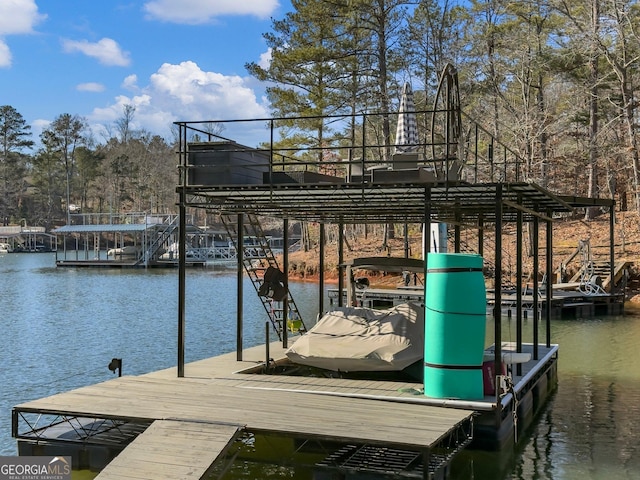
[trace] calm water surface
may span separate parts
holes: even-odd
[[[123,358],[123,374],[139,374],[176,365],[177,270],[56,269],[53,254],[0,254],[0,277],[3,283],[0,298],[0,321],[3,346],[0,350],[1,379],[0,400],[0,455],[16,455],[16,443],[11,437],[11,407],[22,402],[113,378],[106,366],[113,357]],[[481,452],[464,452],[453,464],[452,479],[640,479],[640,314],[629,313],[623,317],[553,321],[552,342],[560,344],[559,387],[520,444],[511,451],[500,454]],[[187,272],[187,308],[186,361],[192,361],[235,349],[235,273],[217,267]],[[245,286],[245,347],[263,342],[265,314],[248,280]],[[310,478],[307,473],[268,465],[238,464],[226,478]],[[315,318],[317,305],[316,284],[295,283],[291,288],[305,319]],[[515,340],[514,322],[505,320],[502,326],[504,340]],[[531,340],[530,321],[525,326],[525,341]],[[488,320],[488,330],[493,332],[493,325]]]

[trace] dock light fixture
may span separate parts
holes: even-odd
[[[120,358],[112,358],[112,359],[108,366],[109,370],[111,370],[114,374],[117,368],[118,371],[118,376],[121,377],[122,375],[122,359]]]

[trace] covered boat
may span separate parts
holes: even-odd
[[[400,371],[423,359],[424,337],[424,306],[419,303],[404,303],[385,310],[381,310],[359,307],[341,307],[327,313],[304,335],[299,338],[286,352],[287,357],[294,363],[336,371],[360,372],[365,371]]]

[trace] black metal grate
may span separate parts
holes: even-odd
[[[318,463],[317,467],[345,472],[373,474],[381,478],[422,478],[423,474],[422,459],[422,454],[418,452],[378,446],[349,444],[340,448]]]
[[[537,214],[550,215],[569,212],[575,207],[590,205],[588,199],[558,197],[533,184],[525,183],[499,184],[476,184],[456,183],[427,185],[404,183],[395,185],[375,184],[348,184],[228,186],[190,188],[184,189],[188,197],[187,205],[204,208],[215,208],[228,214],[245,213],[279,218],[284,216],[292,219],[334,223],[370,223],[397,222],[420,223],[424,221],[425,204],[429,203],[432,217],[442,221],[475,222],[481,214],[486,222],[495,221],[497,196],[499,191],[502,199],[502,221],[516,221],[518,213],[523,213],[523,221],[529,221]]]

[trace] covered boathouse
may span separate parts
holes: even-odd
[[[238,440],[247,434],[284,437],[293,453],[308,450],[323,454],[314,465],[314,478],[447,478],[452,459],[465,447],[500,449],[516,440],[518,431],[532,421],[557,382],[558,347],[550,337],[550,308],[541,315],[535,301],[532,342],[523,341],[522,286],[516,283],[515,342],[504,342],[500,308],[493,308],[493,342],[486,347],[494,390],[477,399],[433,398],[425,395],[420,381],[371,375],[363,377],[345,372],[323,376],[289,375],[291,363],[286,354],[295,337],[286,328],[295,302],[287,288],[288,254],[286,248],[281,258],[264,254],[265,262],[244,262],[242,248],[238,250],[236,340],[225,355],[185,364],[186,238],[183,232],[179,247],[179,302],[177,340],[177,368],[131,377],[125,377],[15,406],[13,413],[13,430],[21,454],[74,454],[74,464],[102,469],[98,479],[131,478],[201,478],[218,473],[221,479],[228,461],[244,458]],[[612,224],[614,201],[559,195],[522,180],[518,156],[474,124],[461,129],[462,118],[457,99],[455,72],[448,68],[443,76],[444,107],[415,114],[431,116],[434,131],[419,137],[414,153],[391,155],[392,145],[371,142],[370,134],[380,120],[379,115],[363,114],[330,120],[358,126],[361,137],[330,147],[324,145],[309,149],[306,154],[273,149],[281,119],[229,121],[228,130],[256,131],[266,126],[264,148],[246,148],[248,140],[237,142],[207,133],[206,122],[180,122],[179,231],[186,232],[187,209],[198,208],[220,213],[240,246],[262,216],[282,219],[286,245],[290,221],[318,222],[320,227],[318,315],[326,313],[324,292],[325,226],[365,223],[426,224],[435,221],[446,222],[454,231],[454,250],[460,251],[460,232],[468,227],[478,231],[478,253],[482,256],[491,237],[493,268],[484,270],[498,306],[503,292],[502,237],[505,224],[515,225],[517,236],[517,272],[523,278],[523,226],[528,223],[533,232],[534,279],[553,270],[553,219],[584,207],[608,208]],[[243,269],[257,286],[270,266],[286,274],[276,280],[286,293],[272,301],[263,345],[245,348],[243,337]],[[552,296],[553,282],[548,274],[543,283],[533,282],[534,295]],[[300,319],[295,335],[306,332],[309,319]],[[339,239],[339,265],[343,265],[344,241]],[[425,252],[431,244],[429,229],[425,229]],[[195,133],[210,141],[191,143]],[[545,252],[543,266],[538,266],[541,247]],[[33,421],[45,417],[52,420],[43,424]],[[611,236],[611,262],[613,275],[613,240]],[[493,156],[500,148],[504,152],[500,159]],[[472,132],[470,138],[461,138],[462,132]],[[342,274],[338,288],[345,288]],[[544,233],[545,245],[537,244]]]

